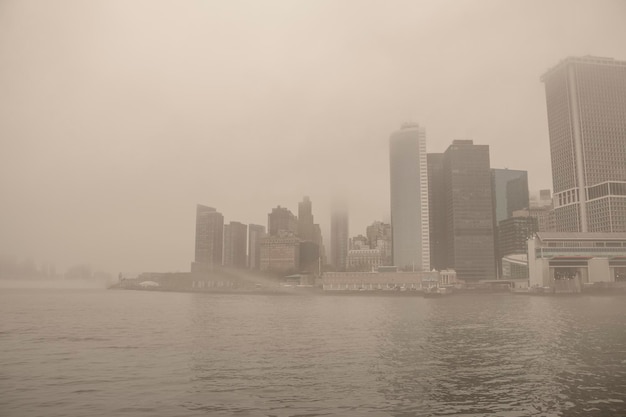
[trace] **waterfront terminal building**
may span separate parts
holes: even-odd
[[[531,288],[549,288],[551,292],[577,293],[588,287],[606,285],[626,288],[626,233],[617,233],[537,232],[534,237],[528,241],[528,263]]]

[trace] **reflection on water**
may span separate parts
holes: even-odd
[[[621,297],[532,297],[503,295],[428,299],[404,297],[286,296],[149,293],[121,291],[69,291],[43,292],[14,290],[0,293],[0,415],[68,415],[268,415],[382,415],[397,416],[456,415],[549,416],[624,415],[626,408],[626,305]]]

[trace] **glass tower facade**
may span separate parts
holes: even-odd
[[[428,182],[426,143],[425,130],[417,124],[407,123],[390,136],[390,181],[392,240],[392,262],[402,270],[430,271],[429,215]]]
[[[626,62],[607,58],[587,57],[570,57],[562,61],[542,76],[545,86],[553,179],[556,226],[558,232],[626,232]]]

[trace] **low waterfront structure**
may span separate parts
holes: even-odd
[[[421,290],[423,283],[439,282],[441,274],[437,271],[421,271],[419,272],[329,272],[324,274],[321,280],[323,290],[328,291],[368,291]]]
[[[602,283],[624,283],[618,285],[626,285],[626,233],[621,233],[539,232],[528,243],[528,263],[531,288],[549,288],[551,292],[581,292],[584,287]]]

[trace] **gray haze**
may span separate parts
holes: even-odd
[[[297,203],[306,194],[312,198],[314,216],[328,236],[330,196],[343,189],[350,203],[350,235],[363,233],[366,224],[389,217],[388,136],[405,121],[414,120],[426,128],[428,151],[443,152],[453,139],[468,138],[491,147],[491,167],[529,170],[530,190],[552,187],[544,93],[539,75],[568,55],[596,55],[626,59],[626,1],[220,1],[4,1],[0,2],[0,255],[56,262],[58,270],[82,261],[113,272],[187,270],[192,259],[196,202],[213,206],[223,213],[226,221],[266,224],[268,212],[279,203],[297,213]]]

